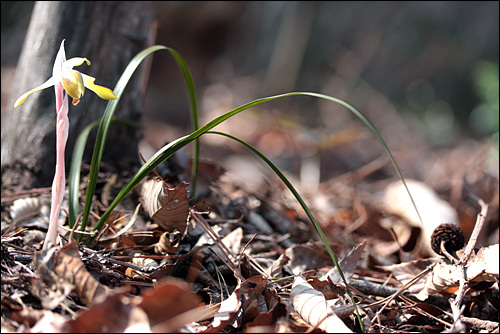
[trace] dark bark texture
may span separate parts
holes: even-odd
[[[92,62],[90,67],[84,64],[76,69],[96,78],[96,84],[105,86],[113,90],[119,78],[131,59],[139,52],[152,44],[150,36],[155,14],[155,4],[149,1],[133,2],[124,1],[70,2],[41,2],[36,3],[17,69],[9,105],[13,106],[16,99],[25,92],[45,82],[52,74],[53,63],[61,42],[64,38],[67,59],[75,57],[86,57]],[[3,120],[1,137],[2,175],[2,186],[15,185],[25,188],[51,186],[55,164],[55,96],[53,88],[34,93],[20,106],[7,112]],[[112,123],[102,161],[117,169],[138,162],[137,153],[138,134],[136,130]],[[66,151],[66,168],[68,171],[75,140],[83,128],[103,115],[107,102],[101,99],[90,90],[86,90],[86,94],[77,106],[70,105],[69,115],[70,128]],[[137,122],[141,119],[144,84],[142,64],[130,81],[119,103],[115,116]],[[96,130],[87,143],[85,160],[90,161]]]

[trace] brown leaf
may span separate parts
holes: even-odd
[[[164,232],[160,237],[157,243],[154,248],[156,254],[174,254],[178,253],[180,240],[183,237],[179,231],[174,231],[172,232]]]
[[[275,290],[271,289],[266,289],[264,292],[264,296],[268,311],[269,312],[262,312],[256,316],[254,320],[251,321],[246,324],[247,332],[251,327],[271,326],[275,325],[278,319],[282,318],[287,316],[287,307]]]
[[[263,304],[265,305],[265,301],[263,293],[266,288],[266,280],[261,276],[255,276],[247,279],[241,284],[241,297],[243,309],[243,317],[242,321],[247,322],[252,320],[261,313],[259,306]]]
[[[59,250],[59,247],[53,247],[48,249],[35,252],[34,261],[38,275],[43,279],[41,280],[35,280],[32,288],[34,295],[40,299],[44,308],[52,310],[56,308],[67,299],[67,296],[74,290],[74,285],[62,278],[54,272],[56,254]]]
[[[298,274],[309,269],[315,269],[331,264],[331,259],[328,255],[323,245],[316,244],[316,243],[309,242],[305,244],[298,244],[290,247],[286,249],[285,254],[290,260],[288,265],[294,274]]]
[[[65,328],[67,332],[94,333],[108,333],[115,332],[119,333],[130,332],[150,332],[150,327],[148,322],[148,318],[144,311],[140,308],[128,297],[123,293],[118,293],[109,297],[103,302],[82,313],[75,319],[68,322]]]
[[[85,305],[102,302],[110,293],[109,288],[98,282],[86,269],[80,257],[76,241],[74,241],[61,248],[61,250],[55,255],[54,264],[54,271],[58,276],[63,278],[68,282],[75,286],[75,291],[78,296]]]
[[[362,255],[366,247],[367,242],[365,241],[357,246],[353,249],[341,260],[339,264],[341,268],[345,278],[347,282],[349,282]],[[336,284],[343,283],[339,272],[336,266],[320,279],[325,281],[328,276],[332,283]]]
[[[189,285],[182,280],[171,277],[168,277],[152,290],[143,294],[143,299],[139,306],[147,313],[152,327],[159,323],[166,321],[171,318],[182,313],[195,308],[201,303],[201,298],[191,291]]]
[[[284,254],[286,253],[282,253],[266,270],[266,273],[271,277],[276,277],[280,275],[282,270],[287,263],[288,263],[290,259]]]
[[[186,229],[189,210],[189,200],[187,194],[187,183],[183,182],[179,184],[174,188],[170,188],[163,182],[156,179],[145,181],[142,187],[141,192],[141,198],[146,212],[150,215],[151,219],[168,232],[179,231],[183,235]]]
[[[329,279],[328,275],[325,275],[326,279],[319,279],[315,277],[307,277],[308,283],[316,290],[322,293],[328,301],[329,300],[339,297],[339,294],[343,294],[345,292],[345,288],[341,287],[342,286],[337,286]]]

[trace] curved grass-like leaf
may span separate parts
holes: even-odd
[[[169,143],[162,148],[152,157],[147,161],[124,187],[116,197],[107,210],[103,214],[94,227],[93,230],[100,230],[111,213],[114,209],[128,194],[136,186],[158,166],[176,152],[219,124],[242,111],[260,103],[268,101],[279,97],[288,96],[286,95],[279,95],[277,96],[260,99],[250,102],[242,106],[232,110],[214,119],[202,127],[196,130],[190,134],[173,141]],[[85,242],[89,243],[94,238],[90,238]]]
[[[210,131],[206,134],[218,134],[229,138],[238,142],[246,147],[262,159],[276,174],[285,184],[295,197],[313,224],[315,229],[327,250],[345,285],[355,309],[356,314],[358,318],[359,323],[362,324],[355,301],[346,279],[335,255],[319,224],[315,219],[300,195],[297,191],[281,171],[263,154],[251,145],[244,141],[236,137],[222,132],[214,131]]]
[[[109,101],[99,126],[92,158],[86,195],[84,208],[82,218],[81,230],[84,231],[88,220],[92,203],[92,199],[95,192],[98,172],[99,171],[107,135],[110,123],[125,88],[133,74],[145,57],[156,51],[163,50],[168,50],[172,55],[178,64],[184,77],[188,93],[191,116],[194,130],[196,130],[198,123],[196,96],[194,85],[190,72],[186,64],[180,55],[173,49],[163,46],[152,46],[140,52],[132,59],[120,78],[115,88],[114,93],[118,99]],[[198,157],[194,155],[193,172],[195,178],[197,174],[197,163]],[[195,143],[195,147],[194,154],[198,155],[198,143]]]
[[[79,196],[80,178],[82,161],[85,148],[88,137],[91,131],[101,123],[102,117],[86,126],[81,132],[77,138],[73,151],[73,153],[69,175],[69,205],[68,224],[70,229],[72,229],[77,219],[79,204]],[[140,125],[126,120],[113,117],[111,121],[121,123],[127,126],[140,128]]]
[[[98,119],[85,127],[78,136],[74,146],[73,153],[69,175],[69,193],[68,224],[70,229],[72,229],[77,219],[79,203],[79,196],[78,196],[80,184],[80,180],[81,164],[87,140],[91,130],[97,126],[102,119]]]
[[[298,96],[310,96],[328,100],[343,105],[356,115],[375,135],[384,148],[406,188],[413,204],[418,214],[418,210],[410,193],[399,168],[388,147],[375,129],[367,119],[353,107],[343,101],[336,98],[321,94],[308,92],[292,92],[290,93],[282,94],[255,100],[222,114],[190,134],[173,141],[163,147],[152,157],[148,160],[122,189],[96,224],[93,230],[100,230],[111,213],[114,209],[128,194],[143,179],[155,168],[173,154],[226,120],[239,113],[245,110],[262,103],[285,97]],[[90,242],[91,238],[86,241]]]
[[[198,114],[197,101],[194,83],[191,74],[187,65],[181,56],[173,49],[167,47],[166,49],[169,51],[176,61],[184,77],[185,82],[188,93],[188,98],[192,131],[198,130],[199,125]],[[197,179],[198,171],[199,149],[199,140],[194,141],[192,160],[193,159],[191,175],[191,192],[192,192],[190,200],[193,200],[196,190]]]

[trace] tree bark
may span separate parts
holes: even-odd
[[[19,96],[46,81],[52,74],[53,63],[61,42],[64,38],[67,59],[75,57],[86,57],[92,62],[90,67],[85,64],[75,69],[96,78],[95,83],[113,89],[130,60],[139,52],[152,44],[149,37],[154,18],[155,4],[149,1],[133,2],[124,1],[90,2],[52,2],[39,1],[34,8],[30,24],[18,65],[9,103],[12,107],[4,116],[1,135],[2,181],[3,187],[14,184],[24,188],[50,186],[54,174],[55,158],[55,119],[56,119],[54,90],[50,88],[31,94],[22,105],[14,109],[13,104]],[[68,169],[74,144],[77,137],[83,128],[103,115],[107,103],[88,89],[78,106],[69,105],[70,129],[66,152],[66,164]],[[135,130],[119,125],[111,124],[103,159],[103,161],[116,167],[133,162],[137,163],[137,146],[138,134]],[[119,103],[115,116],[138,122],[142,113],[143,82],[140,73],[135,73],[130,81]],[[85,152],[85,160],[90,161],[94,143],[91,136]]]

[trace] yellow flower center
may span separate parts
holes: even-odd
[[[61,82],[63,86],[66,91],[73,99],[73,105],[77,105],[81,97],[83,97],[85,90],[85,88],[82,75],[79,71],[71,69],[64,69],[61,73]]]

